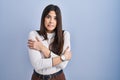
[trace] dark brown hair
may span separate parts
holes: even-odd
[[[50,11],[55,11],[56,15],[57,24],[55,30],[54,31],[55,33],[54,40],[50,45],[49,47],[51,51],[53,51],[55,54],[60,55],[61,54],[63,50],[64,38],[62,28],[62,20],[60,8],[58,6],[50,4],[51,5],[49,5],[46,7],[45,8],[43,11],[41,19],[41,22],[39,34],[44,37],[44,41],[45,40],[49,39],[47,38],[47,34],[46,29],[44,23],[45,18],[48,14]]]

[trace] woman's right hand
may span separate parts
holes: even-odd
[[[68,46],[65,50],[63,55],[64,55],[66,60],[70,60],[72,56],[71,51],[70,51]]]
[[[40,51],[42,50],[43,46],[42,42],[36,37],[36,40],[31,40],[33,39],[28,40],[28,47],[32,49],[34,49]]]

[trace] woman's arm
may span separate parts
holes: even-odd
[[[68,32],[66,32],[64,33],[64,37],[66,37],[64,38],[65,40],[64,40],[64,47],[63,48],[64,48],[64,51],[63,51],[64,52],[63,55],[65,56],[66,59],[66,61],[63,62],[61,59],[61,56],[59,56],[55,54],[52,52],[46,47],[41,43],[41,41],[38,40],[38,38],[36,38],[36,41],[30,40],[28,41],[28,46],[29,46],[29,48],[34,49],[42,52],[46,58],[52,57],[53,59],[52,59],[52,66],[56,66],[56,65],[60,64],[59,66],[63,68],[63,67],[65,67],[68,62],[68,60],[70,60],[71,59],[71,52],[70,52],[70,36]],[[69,48],[67,48],[68,46]],[[60,63],[61,63],[61,64]]]
[[[55,54],[49,50],[48,48],[45,47],[43,44],[42,47],[41,46],[40,47],[31,47],[31,44],[30,44],[32,40],[31,41],[29,40],[28,44],[29,43],[29,48],[31,48],[31,49],[36,50],[40,52],[41,51],[44,55],[46,57],[46,59],[50,58],[51,54]],[[52,58],[52,66],[55,66],[59,64],[62,62],[61,56],[51,57]],[[68,51],[70,49],[68,48],[65,51],[63,55],[65,56],[66,61],[71,59],[71,52],[70,51]],[[39,44],[39,42],[36,41],[37,42],[33,41],[33,44],[32,45],[37,46],[37,44]],[[40,48],[42,48],[40,49]]]
[[[53,66],[57,66],[65,61],[69,61],[71,58],[71,52],[69,51],[69,47],[67,47],[67,48],[64,53],[65,54],[63,54],[60,56],[54,57],[53,60]],[[61,58],[64,57],[64,60]]]
[[[52,67],[52,58],[49,58],[45,59],[44,56],[40,51],[29,48],[28,49],[29,55],[32,66],[37,70],[48,68]],[[27,39],[30,39],[36,41],[35,37],[36,35],[34,31],[31,31],[29,34],[29,38]]]
[[[37,70],[48,68],[52,67],[52,58],[49,58],[45,59],[44,57],[39,51],[28,48],[29,56],[32,66]]]

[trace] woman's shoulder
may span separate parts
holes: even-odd
[[[35,32],[37,31],[33,30],[28,33],[30,34],[35,34]]]
[[[29,35],[37,35],[37,31],[35,30],[31,31],[30,30]]]
[[[34,30],[29,32],[29,37],[37,37],[42,40],[44,39],[43,36],[39,35],[38,30]]]
[[[70,35],[69,31],[65,30],[64,31],[64,35],[70,36],[68,35]]]
[[[29,32],[29,36],[35,37],[39,36],[39,35],[36,30],[31,31]]]

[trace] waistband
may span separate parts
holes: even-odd
[[[38,73],[34,70],[34,73],[35,75],[43,80],[51,79],[52,78],[62,73],[64,71],[62,70],[61,70],[53,74],[47,75],[40,74]]]

